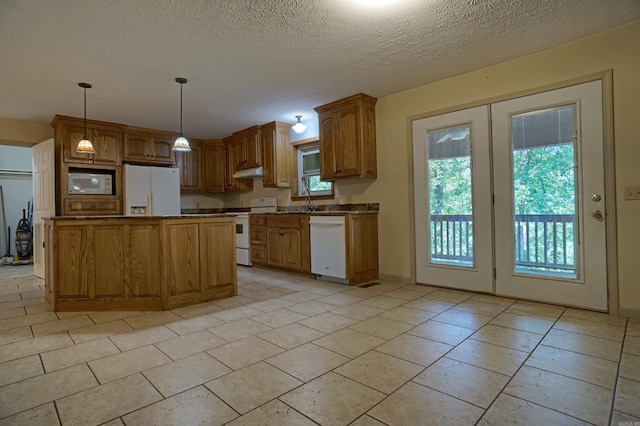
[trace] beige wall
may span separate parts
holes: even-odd
[[[380,269],[382,274],[408,280],[412,278],[411,253],[411,225],[412,217],[409,122],[412,117],[467,104],[478,103],[506,96],[510,94],[559,83],[608,70],[613,70],[614,115],[618,241],[619,297],[622,312],[632,310],[640,315],[640,273],[637,266],[640,253],[640,201],[623,201],[623,186],[640,185],[640,137],[638,133],[638,121],[640,117],[640,20],[629,25],[572,43],[514,60],[382,98],[377,105],[378,179],[360,194],[352,196],[354,202],[380,201]]]
[[[0,118],[0,144],[7,145],[28,146],[32,146],[43,141],[54,137],[54,133],[53,129],[48,123],[44,123],[4,118]]]

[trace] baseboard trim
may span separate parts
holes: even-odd
[[[381,280],[397,282],[405,284],[415,284],[415,282],[412,282],[410,278],[401,276],[384,274],[379,274],[379,276]]]
[[[619,307],[618,312],[618,316],[619,316],[636,319],[640,319],[640,309],[628,308],[623,307]]]

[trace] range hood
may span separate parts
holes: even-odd
[[[239,170],[233,174],[233,178],[240,179],[252,178],[257,177],[263,177],[264,173],[263,172],[263,167],[261,166],[259,167],[251,168],[247,169]]]

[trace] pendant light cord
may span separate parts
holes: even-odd
[[[86,109],[86,87],[84,87],[84,139],[86,140],[88,139],[87,132],[87,127],[86,116],[87,118]]]
[[[180,83],[180,136],[183,136],[182,124],[183,116],[183,108],[182,95],[183,83]]]

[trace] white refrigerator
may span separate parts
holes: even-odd
[[[128,216],[164,216],[181,214],[180,199],[180,173],[178,168],[143,166],[124,164],[124,195],[125,205],[124,214]]]

